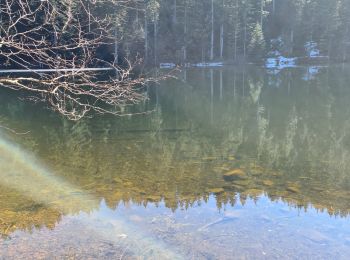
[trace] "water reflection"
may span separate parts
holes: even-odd
[[[215,70],[187,71],[184,81],[171,80],[149,91],[156,101],[145,105],[144,109],[155,109],[153,114],[119,119],[103,117],[73,123],[59,118],[54,114],[22,103],[5,93],[0,96],[1,122],[14,129],[30,131],[27,135],[4,134],[1,140],[0,151],[1,166],[0,201],[3,210],[0,214],[0,232],[6,236],[17,230],[31,230],[33,226],[53,228],[63,222],[66,216],[77,215],[81,220],[86,213],[92,215],[111,210],[119,209],[118,226],[127,226],[128,221],[120,217],[121,213],[135,206],[143,206],[130,211],[142,211],[142,218],[164,222],[167,218],[160,218],[153,212],[191,212],[186,215],[188,219],[195,219],[196,214],[193,210],[199,208],[204,222],[186,224],[194,225],[196,232],[204,233],[216,229],[236,218],[236,213],[223,213],[228,207],[245,209],[244,218],[250,218],[252,222],[267,221],[260,217],[267,212],[256,214],[250,205],[254,202],[273,208],[269,203],[274,202],[281,208],[288,206],[307,212],[315,218],[325,218],[325,214],[347,218],[350,207],[349,144],[350,108],[347,104],[350,96],[350,91],[347,87],[348,74],[335,68],[320,68],[319,74],[305,80],[305,68],[282,71],[275,75],[256,68]],[[286,217],[285,213],[277,213],[270,209],[268,218],[277,219]],[[34,156],[50,169],[38,168]],[[179,228],[172,234],[179,237],[182,231],[193,233],[186,229]],[[213,209],[227,215],[214,217]],[[135,229],[130,228],[123,232],[135,234]],[[315,240],[324,240],[310,231]],[[22,150],[32,151],[30,156]],[[152,240],[153,245],[160,242]]]

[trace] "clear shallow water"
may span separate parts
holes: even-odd
[[[98,117],[74,123],[69,122],[46,110],[19,101],[11,93],[3,92],[0,96],[0,120],[2,124],[28,134],[16,135],[3,130],[0,137],[0,254],[1,258],[37,258],[118,259],[230,259],[234,258],[253,259],[346,259],[350,252],[349,188],[350,105],[349,68],[335,67],[328,68],[297,68],[290,70],[267,72],[258,68],[211,70],[193,70],[179,74],[179,79],[162,83],[160,87],[148,89],[152,99],[137,110],[155,110],[153,114],[123,118]]]

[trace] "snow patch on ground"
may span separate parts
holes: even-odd
[[[317,43],[313,41],[308,41],[310,42],[306,42],[304,46],[306,53],[308,57],[320,57],[320,50],[318,49],[318,45]]]
[[[202,62],[200,63],[192,64],[192,67],[198,67],[202,68],[209,67],[223,67],[224,65],[224,63],[222,62]]]
[[[223,67],[224,65],[224,63],[222,62],[199,62],[201,63],[196,63],[192,64],[188,63],[182,64],[182,67],[188,68],[192,67],[203,68],[208,68]],[[160,69],[171,69],[176,68],[176,64],[172,63],[160,63]]]
[[[160,68],[163,69],[172,69],[176,67],[176,64],[172,63],[160,63]]]

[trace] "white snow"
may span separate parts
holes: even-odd
[[[319,57],[320,55],[320,51],[317,49],[313,49],[315,50],[311,50],[309,54],[309,57]]]
[[[224,66],[224,63],[222,62],[199,62],[201,63],[189,64],[191,63],[186,63],[182,65],[183,67],[188,68],[192,67],[205,68],[222,67]],[[160,68],[163,69],[171,69],[176,67],[176,64],[172,63],[160,63]]]
[[[172,63],[160,63],[160,68],[163,69],[171,69],[176,67],[176,64]]]
[[[205,67],[203,68],[208,67],[222,67],[224,66],[223,62],[202,62],[200,63],[192,64],[192,67]]]
[[[318,49],[318,45],[317,43],[313,41],[308,41],[310,42],[306,42],[304,46],[305,48],[306,53],[308,57],[320,57],[320,50]]]

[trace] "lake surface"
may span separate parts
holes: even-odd
[[[147,89],[150,100],[133,109],[134,112],[153,111],[142,115],[122,117],[98,116],[73,123],[42,107],[18,100],[14,92],[0,91],[0,123],[15,130],[17,135],[2,128],[0,135],[0,259],[278,259],[349,259],[350,248],[350,66],[334,66],[329,67],[304,67],[273,71],[254,67],[214,69],[198,69],[179,72],[178,78]]]

